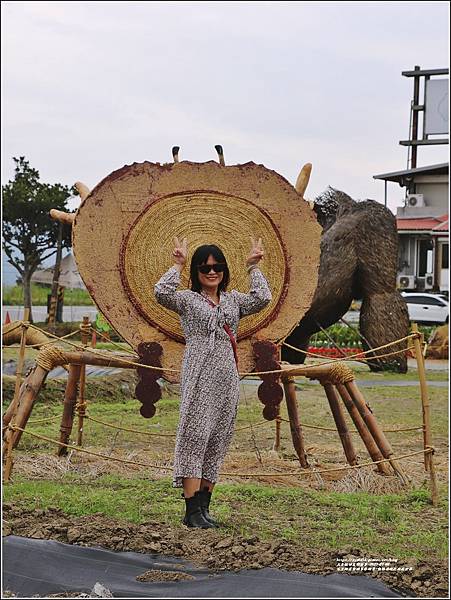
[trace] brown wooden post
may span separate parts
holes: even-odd
[[[430,408],[425,366],[424,362],[424,358],[421,348],[419,336],[413,339],[418,372],[419,376],[422,405],[423,429],[423,443],[424,449],[432,446],[432,440],[430,418]],[[438,502],[438,492],[435,469],[433,452],[424,453],[424,466],[426,471],[429,471],[430,479],[432,505],[436,506]],[[412,332],[419,334],[417,325],[415,322],[412,326]]]
[[[333,384],[326,382],[323,385],[329,404],[340,438],[347,461],[349,465],[357,465],[357,458],[352,441],[345,419],[344,413],[342,408],[336,391]]]
[[[407,483],[407,479],[402,470],[395,459],[391,458],[394,454],[390,444],[386,438],[376,419],[369,408],[355,381],[349,381],[344,384],[346,387],[352,400],[357,407],[374,440],[379,448],[384,458],[388,459],[392,467],[405,485]]]
[[[282,379],[290,424],[290,429],[294,447],[299,459],[300,463],[303,468],[309,468],[309,464],[307,460],[306,452],[305,452],[303,435],[299,420],[297,404],[295,383],[293,378],[285,376]]]
[[[86,364],[82,364],[81,367],[79,382],[78,413],[78,426],[77,445],[81,447],[83,439],[83,429],[85,412],[86,408],[85,398]],[[81,340],[84,347],[86,347],[89,341],[90,333],[89,327],[90,323],[88,316],[83,316],[83,321],[81,329]]]
[[[359,412],[352,400],[346,388],[343,384],[336,384],[337,389],[363,442],[372,460],[375,461],[383,460],[384,458],[367,427]],[[377,463],[376,467],[381,474],[390,475],[391,472],[387,463]]]
[[[65,392],[63,411],[60,428],[60,443],[68,444],[70,439],[75,411],[75,407],[77,399],[78,383],[80,378],[80,374],[82,366],[75,364],[70,364],[68,379]],[[68,450],[65,446],[60,446],[57,453],[58,456],[63,456],[67,455]]]
[[[280,407],[280,403],[277,407],[277,416],[275,420],[275,437],[273,447],[273,451],[278,452],[280,451],[281,433],[281,426]],[[277,345],[277,359],[280,364],[281,358],[281,345]]]
[[[423,353],[422,354],[418,328],[417,323],[412,323],[412,332],[419,335],[413,339],[414,348],[420,385],[420,389],[422,406],[423,436],[423,447],[432,446],[431,436],[430,415],[430,408],[429,399]],[[426,471],[429,471],[430,460],[432,457],[432,453],[424,454],[424,466]]]
[[[18,360],[17,362],[15,386],[13,399],[11,405],[11,410],[8,416],[8,423],[14,424],[15,419],[19,407],[20,399],[19,390],[20,392],[25,355],[26,338],[29,324],[28,321],[30,312],[30,308],[24,308],[24,321],[21,327],[22,328]],[[9,481],[13,463],[13,437],[14,431],[8,427],[8,428],[5,432],[4,438],[5,442],[3,448],[3,458],[5,463],[4,476],[4,481]]]
[[[22,435],[22,431],[16,431],[12,428],[15,425],[24,429],[31,413],[34,402],[48,373],[43,367],[36,366],[34,370],[28,375],[20,389],[19,394],[17,411],[12,417],[10,425],[12,427],[6,429],[4,437],[3,454],[5,461],[5,468],[3,473],[5,482],[9,480],[13,464],[12,455],[12,451],[17,445]]]

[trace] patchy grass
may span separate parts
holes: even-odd
[[[255,535],[268,540],[285,540],[302,547],[339,549],[345,546],[359,548],[361,552],[401,558],[445,558],[447,553],[448,397],[447,388],[429,388],[433,439],[439,487],[439,506],[432,507],[421,454],[403,461],[402,465],[412,480],[411,488],[391,491],[388,483],[395,478],[383,478],[366,469],[370,483],[372,478],[383,486],[377,490],[349,486],[349,492],[338,491],[337,485],[345,480],[343,471],[317,479],[313,475],[301,476],[287,422],[282,422],[280,453],[276,455],[270,452],[274,441],[275,423],[262,423],[262,405],[257,398],[257,385],[242,385],[235,435],[223,469],[233,474],[223,477],[215,492],[215,514],[225,525],[224,534]],[[55,445],[24,434],[16,451],[12,483],[4,486],[4,500],[28,508],[56,507],[75,516],[98,513],[136,523],[156,520],[178,530],[183,507],[179,491],[172,488],[169,473],[105,460],[73,452],[66,458],[55,458]],[[89,415],[114,425],[153,434],[168,433],[168,438],[112,429],[89,419],[85,421],[83,443],[86,449],[139,462],[171,466],[179,403],[177,386],[166,385],[154,417],[148,421],[139,415],[140,404],[133,396],[136,380],[133,372],[125,371],[109,377],[88,377],[86,388]],[[319,470],[346,465],[338,433],[306,427],[312,425],[335,428],[327,400],[321,387],[304,383],[298,393],[298,404],[309,462]],[[384,430],[421,426],[421,401],[418,387],[389,387],[383,382],[393,379],[393,373],[378,374],[382,385],[360,389]],[[38,434],[58,440],[65,381],[49,380],[39,395],[28,428]],[[422,449],[422,431],[386,433],[396,456]],[[353,439],[360,462],[368,462],[368,453],[355,433]],[[12,396],[13,378],[5,378],[4,401]],[[240,477],[241,472],[254,473],[254,479]],[[284,402],[281,406],[281,417],[288,418]],[[32,423],[46,417],[54,419],[46,423]],[[272,472],[272,477],[256,476],[260,472]],[[76,437],[77,421],[75,417],[72,439]]]
[[[247,536],[257,535],[264,540],[287,540],[301,546],[307,543],[312,548],[335,550],[345,546],[357,547],[364,553],[378,553],[382,556],[395,556],[399,558],[445,558],[447,554],[447,538],[446,497],[442,498],[440,506],[433,509],[429,506],[428,493],[424,490],[395,495],[375,496],[371,494],[323,492],[294,488],[284,489],[252,484],[233,485],[221,484],[215,494],[215,514],[225,525],[224,534]],[[172,489],[170,479],[150,480],[138,478],[128,479],[113,475],[103,476],[93,481],[80,481],[71,473],[61,481],[27,481],[20,478],[4,488],[4,500],[28,508],[58,508],[70,515],[82,516],[96,513],[140,524],[153,519],[179,529],[182,507],[179,490]]]

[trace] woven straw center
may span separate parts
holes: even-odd
[[[283,246],[275,226],[270,219],[259,207],[248,201],[234,196],[209,191],[173,194],[160,199],[149,206],[132,226],[122,248],[121,273],[123,282],[134,305],[143,316],[153,325],[175,339],[183,341],[183,334],[178,315],[158,304],[154,296],[154,285],[165,271],[173,264],[172,255],[174,235],[181,240],[186,237],[188,241],[188,254],[186,266],[182,273],[179,290],[189,288],[189,267],[192,255],[197,247],[204,244],[216,244],[223,250],[230,272],[230,281],[227,291],[234,289],[247,293],[249,289],[249,278],[245,263],[250,250],[250,236],[262,238],[265,255],[259,266],[268,280],[273,296],[272,302],[259,313],[245,317],[241,320],[238,332],[238,339],[247,337],[275,318],[278,304],[283,300],[284,286],[287,279],[287,262]]]

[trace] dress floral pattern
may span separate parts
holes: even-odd
[[[235,290],[220,293],[220,303],[213,308],[202,293],[186,290],[177,291],[180,281],[180,274],[176,267],[171,267],[160,279],[155,286],[155,296],[158,303],[179,314],[186,342],[180,382],[181,390],[180,418],[177,430],[174,459],[173,487],[182,487],[183,477],[204,479],[214,483],[231,441],[239,399],[239,378],[231,341],[223,326],[227,322],[236,340],[239,318],[261,311],[273,299],[268,283],[260,269],[255,268],[250,271],[250,292],[246,294]]]

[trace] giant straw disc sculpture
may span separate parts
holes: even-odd
[[[123,167],[109,175],[90,192],[84,189],[84,198],[73,220],[73,248],[79,271],[94,301],[115,330],[137,350],[141,342],[157,342],[162,348],[161,367],[180,371],[184,344],[183,333],[177,315],[158,304],[154,297],[154,284],[172,264],[173,237],[187,237],[189,245],[188,264],[195,249],[201,244],[214,243],[222,248],[230,265],[231,279],[229,288],[248,292],[249,280],[245,265],[250,245],[250,236],[262,238],[266,256],[260,265],[272,288],[273,301],[260,313],[242,318],[238,333],[238,351],[240,371],[252,371],[255,367],[254,343],[258,340],[280,341],[292,331],[309,307],[317,284],[321,229],[310,206],[289,182],[273,171],[251,162],[243,165],[225,166],[215,162],[199,163],[184,162],[163,165],[146,162]],[[179,382],[179,372],[164,371],[164,376],[168,381]],[[181,289],[189,286],[189,267],[183,271]]]

